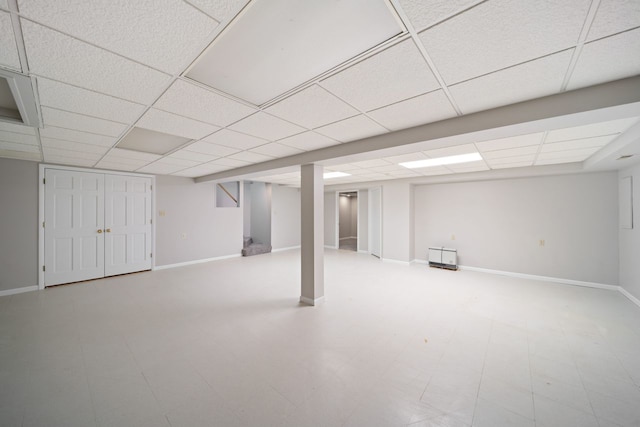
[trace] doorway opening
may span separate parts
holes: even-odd
[[[358,194],[355,190],[348,192],[340,192],[338,199],[339,199],[338,208],[339,249],[345,250],[358,251]]]

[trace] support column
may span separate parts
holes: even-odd
[[[308,164],[301,166],[301,294],[300,301],[310,305],[315,305],[324,299],[324,194],[323,167],[319,165]]]

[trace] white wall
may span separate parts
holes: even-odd
[[[0,291],[38,285],[38,163],[32,162],[0,158]]]
[[[416,186],[415,191],[415,257],[425,260],[429,246],[446,246],[458,249],[460,265],[614,285],[618,285],[618,247],[617,172],[586,174]],[[545,242],[544,246],[539,245],[542,238]]]
[[[243,210],[243,235],[248,237],[251,236],[251,199],[250,182],[243,182],[243,194],[241,206]]]
[[[347,238],[352,236],[351,229],[351,205],[350,198],[346,196],[339,195],[338,199],[339,207],[339,238],[342,239]]]
[[[251,226],[251,236],[255,243],[262,243],[267,245],[271,245],[271,184],[267,184],[262,182],[254,182],[250,184],[251,196],[250,208],[251,208],[250,216]]]
[[[640,164],[636,164],[635,166],[619,172],[619,178],[631,176],[633,181],[633,229],[625,229],[619,228],[619,254],[620,284],[623,288],[635,297],[640,299]]]
[[[413,193],[411,185],[407,183],[392,183],[383,184],[382,193],[382,258],[386,260],[392,260],[406,262],[412,261],[411,241],[413,232],[413,224],[411,220],[412,214],[411,212]]]
[[[357,237],[358,229],[358,198],[353,196],[349,198],[350,210],[350,237]]]
[[[359,226],[358,251],[368,251],[368,190],[359,190],[357,199],[358,205],[358,212]]]
[[[337,248],[336,235],[336,192],[324,192],[324,242],[325,246],[333,247]]]
[[[279,249],[300,246],[301,242],[301,208],[300,189],[280,186],[276,184],[272,184],[272,198],[271,203],[272,209],[271,222],[272,220],[271,231],[272,249]]]
[[[156,176],[156,210],[165,212],[165,216],[156,216],[156,266],[230,255],[240,254],[242,247],[243,215],[242,208],[215,208],[215,184],[210,182],[196,184],[192,179],[167,176]],[[186,239],[181,238],[184,232]]]

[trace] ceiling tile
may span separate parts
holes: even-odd
[[[403,101],[369,112],[369,116],[387,128],[393,130],[403,129],[427,123],[438,121],[456,116],[456,112],[442,90],[436,91]]]
[[[52,126],[109,136],[116,137],[120,135],[127,129],[126,125],[119,123],[100,119],[83,115],[50,108],[46,107],[42,107],[42,117],[45,126]]]
[[[596,137],[552,143],[544,143],[540,152],[542,153],[571,150],[587,148],[598,148],[606,145],[615,139],[618,135],[610,135],[606,136]]]
[[[466,81],[449,87],[454,99],[464,114],[475,112],[557,93],[560,91],[573,52],[568,50],[509,68]]]
[[[537,156],[536,164],[542,164],[542,162],[553,160],[557,160],[570,159],[566,162],[573,161],[580,161],[584,160],[589,157],[600,149],[599,147],[591,147],[582,149],[562,151],[557,151],[541,153]]]
[[[4,131],[31,135],[35,135],[35,131],[34,128],[28,126],[1,121],[0,122],[0,131]]]
[[[431,0],[427,2],[423,0],[400,0],[400,5],[409,18],[411,23],[415,29],[419,31],[457,13],[474,4],[479,2],[479,0]]]
[[[591,41],[600,38],[637,27],[640,23],[640,3],[636,0],[601,0],[598,6],[597,12],[589,30],[587,40]]]
[[[185,149],[181,149],[173,153],[169,156],[167,158],[183,159],[189,161],[194,161],[200,163],[208,162],[217,158],[219,156],[190,151]]]
[[[56,127],[48,126],[40,130],[41,137],[46,137],[83,143],[105,146],[109,147],[114,145],[118,138],[101,135]]]
[[[30,71],[35,74],[132,101],[149,104],[160,94],[169,81],[169,75],[165,74],[101,49],[38,25],[28,20],[21,20]]]
[[[137,170],[137,172],[164,175],[168,175],[177,172],[186,168],[185,166],[174,165],[172,164],[162,163],[159,161],[147,165]]]
[[[472,162],[468,163],[451,165],[447,165],[447,168],[451,170],[456,173],[464,173],[481,171],[490,170],[489,166],[483,161],[478,161],[476,162]]]
[[[465,154],[478,152],[474,144],[463,144],[465,145],[460,145],[424,151],[424,153],[431,158],[437,158]]]
[[[244,166],[250,163],[250,162],[234,159],[232,159],[228,157],[223,157],[225,158],[220,158],[210,162],[211,164],[224,167],[225,170],[234,167],[239,167]]]
[[[528,166],[532,165],[536,157],[535,153],[533,154],[525,155],[502,158],[490,159],[485,159],[488,164],[492,167],[498,166],[504,164],[524,163],[528,163]]]
[[[538,144],[533,146],[521,147],[517,148],[498,150],[487,152],[482,154],[482,156],[485,160],[494,159],[507,158],[516,156],[529,155],[533,155],[537,153],[539,148]]]
[[[359,167],[349,163],[347,164],[342,164],[338,165],[326,166],[325,169],[331,171],[340,171],[345,172],[353,170],[357,170],[360,169]]]
[[[30,135],[21,133],[9,132],[0,130],[0,141],[22,144],[38,145],[38,138],[34,135]]]
[[[194,152],[212,155],[217,157],[221,157],[236,153],[240,150],[224,146],[210,143],[202,141],[198,141],[186,147],[186,150]]]
[[[94,166],[96,168],[110,170],[129,171],[133,171],[145,165],[143,164],[126,164],[115,161],[102,160]]]
[[[257,110],[246,105],[217,94],[212,91],[182,80],[176,80],[154,105],[156,108],[205,122],[220,126],[226,126],[252,114]]]
[[[277,143],[270,143],[265,145],[264,145],[251,149],[250,152],[267,155],[274,157],[284,157],[297,154],[304,152],[296,148],[290,146]]]
[[[391,163],[386,161],[387,160],[379,159],[371,159],[373,160],[368,160],[350,163],[354,166],[356,166],[360,168],[367,168],[380,167],[387,166],[391,165]]]
[[[511,137],[498,139],[479,142],[476,145],[480,151],[484,153],[496,150],[500,150],[530,146],[536,146],[540,144],[544,135],[544,132],[522,135]]]
[[[365,112],[406,99],[441,88],[419,51],[410,38],[348,68],[341,72],[324,80],[320,84],[331,92],[361,111]]]
[[[497,0],[483,3],[421,33],[420,38],[445,81],[449,85],[476,77],[575,46],[577,42],[591,2],[590,0],[577,0],[569,2],[547,2],[542,8],[539,3],[516,0]]]
[[[284,138],[304,131],[306,129],[278,118],[262,112],[258,112],[230,126],[230,129],[272,141]]]
[[[554,130],[549,132],[545,141],[546,143],[554,142],[608,135],[617,134],[625,131],[638,121],[637,117],[610,121],[602,122],[581,126]]]
[[[311,129],[330,123],[344,119],[358,114],[358,111],[330,93],[323,88],[316,85],[313,85],[289,97],[266,109],[266,111],[274,115],[290,121],[304,127]]]
[[[213,1],[209,0],[185,0],[219,22],[223,22],[233,17],[249,0],[217,0]]]
[[[81,159],[90,160],[94,163],[100,159],[103,155],[103,153],[83,152],[75,150],[69,150],[51,147],[52,146],[43,146],[43,153],[46,162],[49,156],[54,156],[70,158],[76,158]]]
[[[155,131],[183,137],[191,139],[199,139],[204,137],[219,129],[217,126],[212,125],[152,108],[151,107],[135,125],[139,127]]]
[[[38,92],[41,105],[45,106],[109,120],[117,122],[129,124],[135,121],[144,112],[145,107],[142,105],[65,84],[44,78],[37,78]]]
[[[264,139],[263,139],[226,129],[221,129],[221,130],[205,138],[204,141],[230,147],[239,150],[247,150],[270,142]]]
[[[81,0],[67,0],[63,3],[44,0],[18,0],[21,15],[72,36],[171,74],[180,73],[204,46],[210,33],[217,27],[218,23],[185,3],[168,0],[138,0],[134,2],[120,2],[116,5],[110,0],[93,0],[89,2]]]
[[[42,157],[40,153],[28,152],[17,151],[11,150],[6,150],[0,149],[0,157],[34,161],[41,161]]]
[[[87,144],[71,141],[67,141],[56,139],[42,137],[42,146],[45,147],[55,148],[73,151],[83,152],[94,153],[102,155],[106,153],[109,149],[109,147]]]
[[[506,163],[502,164],[495,164],[491,163],[491,165],[490,165],[492,169],[504,169],[511,168],[528,167],[532,166],[533,161],[527,161],[525,162]]]
[[[388,172],[388,175],[394,178],[405,178],[418,177],[423,175],[408,169],[403,170],[405,171],[394,171]]]
[[[69,165],[67,166],[88,167],[93,167],[95,163],[95,160],[75,158],[53,155],[48,155],[45,160],[47,163]]]
[[[274,158],[270,156],[247,151],[244,151],[228,156],[231,160],[232,159],[244,161],[252,163],[256,163],[268,161]]]
[[[0,8],[7,10],[8,9],[8,5],[7,0],[0,0]]]
[[[326,136],[342,142],[346,142],[364,138],[389,132],[388,130],[369,118],[363,115],[353,117],[316,129],[317,132]]]
[[[181,166],[183,168],[195,166],[199,164],[206,163],[208,160],[208,156],[204,158],[200,158],[199,160],[190,160],[184,159],[180,157],[176,157],[174,152],[171,154],[160,159],[155,163],[161,163],[169,165]]]
[[[396,164],[413,161],[423,160],[428,158],[424,153],[420,152],[415,152],[417,153],[412,153],[394,156],[386,157],[383,159],[391,163]]]
[[[310,151],[334,145],[340,144],[340,143],[332,139],[314,132],[310,131],[292,136],[278,141],[278,143],[292,147],[304,151]]]
[[[117,144],[118,148],[162,155],[164,155],[178,149],[191,141],[187,138],[154,131],[138,127],[133,127],[128,132]]]
[[[114,148],[108,153],[107,157],[110,159],[116,159],[124,161],[142,161],[148,163],[159,159],[163,156],[160,155],[137,151],[125,149],[118,148]]]
[[[0,140],[0,150],[6,150],[26,152],[40,153],[40,147],[36,145],[24,144],[17,143],[13,142]]]
[[[640,74],[640,55],[629,53],[634,52],[640,52],[640,28],[585,44],[576,65],[569,82],[568,89],[574,89],[589,86]]]
[[[173,175],[189,177],[193,178],[202,176],[214,173],[225,169],[222,167],[217,165],[209,164],[204,164],[202,165],[196,166],[192,168],[187,169],[174,173]]]
[[[16,70],[20,71],[21,67],[15,40],[13,29],[11,22],[10,14],[6,12],[0,11],[0,65]]]

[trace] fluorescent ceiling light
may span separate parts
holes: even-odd
[[[403,28],[388,0],[310,1],[288,0],[253,1],[205,51],[188,71],[186,76],[201,83],[257,105],[261,105],[361,54],[402,33]]]
[[[329,179],[343,177],[350,176],[352,175],[347,173],[341,172],[328,172],[323,174],[323,178],[325,179]]]
[[[470,162],[482,160],[481,155],[477,152],[460,155],[457,155],[437,158],[414,161],[399,163],[399,165],[410,169],[419,168],[438,166]]]
[[[162,155],[167,153],[185,144],[190,140],[186,138],[135,127],[116,145],[120,148]]]
[[[39,127],[41,123],[30,77],[17,73],[4,70],[0,68],[0,121],[7,121],[17,124],[21,124],[32,127]]]

